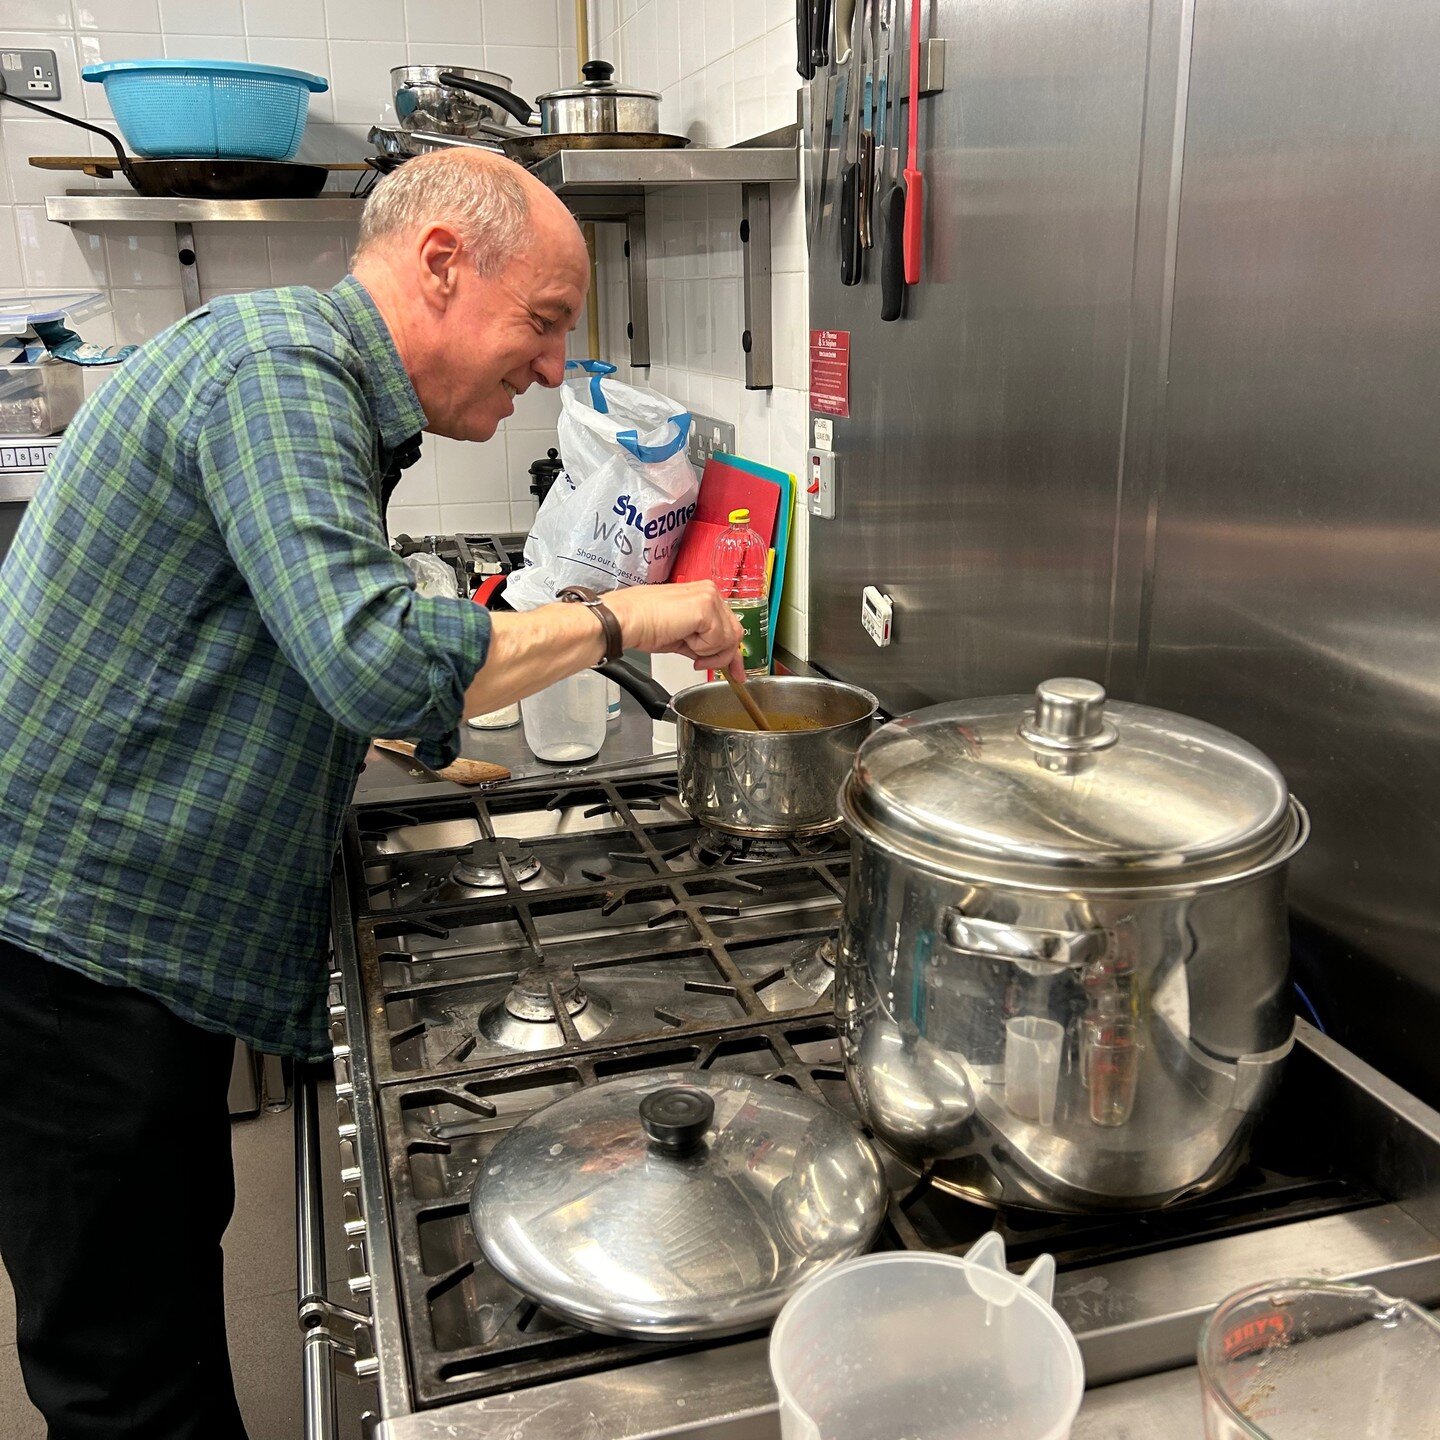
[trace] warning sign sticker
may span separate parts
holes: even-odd
[[[830,330],[811,330],[810,335],[809,380],[811,413],[842,418],[849,418],[849,372],[850,332]]]

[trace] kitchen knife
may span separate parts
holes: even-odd
[[[858,224],[860,196],[860,146],[862,66],[861,61],[864,7],[865,0],[858,0],[851,15],[852,31],[848,45],[850,70],[846,112],[845,165],[841,175],[839,229],[840,259],[840,277],[843,285],[852,286],[860,283],[862,264]]]
[[[823,69],[828,69],[830,63],[829,32],[831,21],[831,9],[830,0],[812,0],[809,29],[813,72],[817,73]]]
[[[797,51],[797,73],[806,80],[812,79],[815,71],[810,30],[812,14],[811,0],[795,0]]]
[[[903,243],[906,192],[902,174],[901,141],[899,126],[899,86],[887,85],[892,142],[889,148],[894,178],[881,196],[879,222],[881,233],[881,317],[883,321],[895,321],[903,316],[905,303],[905,287]],[[892,28],[890,62],[892,66],[896,38]]]
[[[924,194],[924,177],[919,165],[918,146],[918,101],[919,97],[921,0],[911,0],[909,47],[909,100],[907,162],[905,170],[905,189],[903,239],[904,279],[907,286],[913,286],[921,280]]]
[[[826,187],[828,178],[832,142],[838,146],[843,142],[836,137],[842,123],[846,86],[845,74],[826,71],[825,76],[825,124],[819,158],[814,210],[810,217],[810,252],[814,251],[827,201]]]

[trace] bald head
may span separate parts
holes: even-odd
[[[473,148],[455,147],[412,158],[381,181],[367,199],[361,221],[357,259],[371,249],[408,238],[417,228],[438,222],[455,228],[480,274],[496,274],[524,251],[539,232],[551,231],[551,238],[583,245],[573,218],[553,193],[518,165],[497,154]]]
[[[353,269],[381,312],[423,406],[432,432],[464,439],[488,439],[513,408],[514,398],[535,382],[554,387],[563,380],[567,339],[583,308],[589,280],[588,256],[578,227],[559,199],[522,168],[495,154],[471,148],[454,148],[411,159],[377,185],[365,207]]]

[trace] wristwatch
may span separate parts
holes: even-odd
[[[623,655],[624,645],[619,621],[597,592],[583,586],[567,586],[557,592],[556,600],[583,604],[595,614],[602,627],[604,638],[604,662],[618,661]]]

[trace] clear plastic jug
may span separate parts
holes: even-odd
[[[600,750],[606,737],[606,680],[593,670],[586,670],[554,684],[519,703],[526,742],[536,758],[554,763],[577,762],[593,758]]]
[[[1413,1303],[1391,1297],[1369,1286],[1291,1279],[1268,1282],[1231,1295],[1217,1307],[1202,1331],[1198,1352],[1207,1440],[1433,1440],[1440,1435],[1440,1322]]]
[[[1054,1259],[1043,1255],[1022,1278],[1006,1271],[1003,1240],[988,1233],[963,1258],[923,1252],[882,1253],[839,1264],[802,1286],[785,1305],[771,1335],[770,1364],[779,1395],[782,1440],[1031,1440],[1065,1440],[1083,1397],[1083,1367],[1076,1340],[1049,1303],[1054,1277]]]

